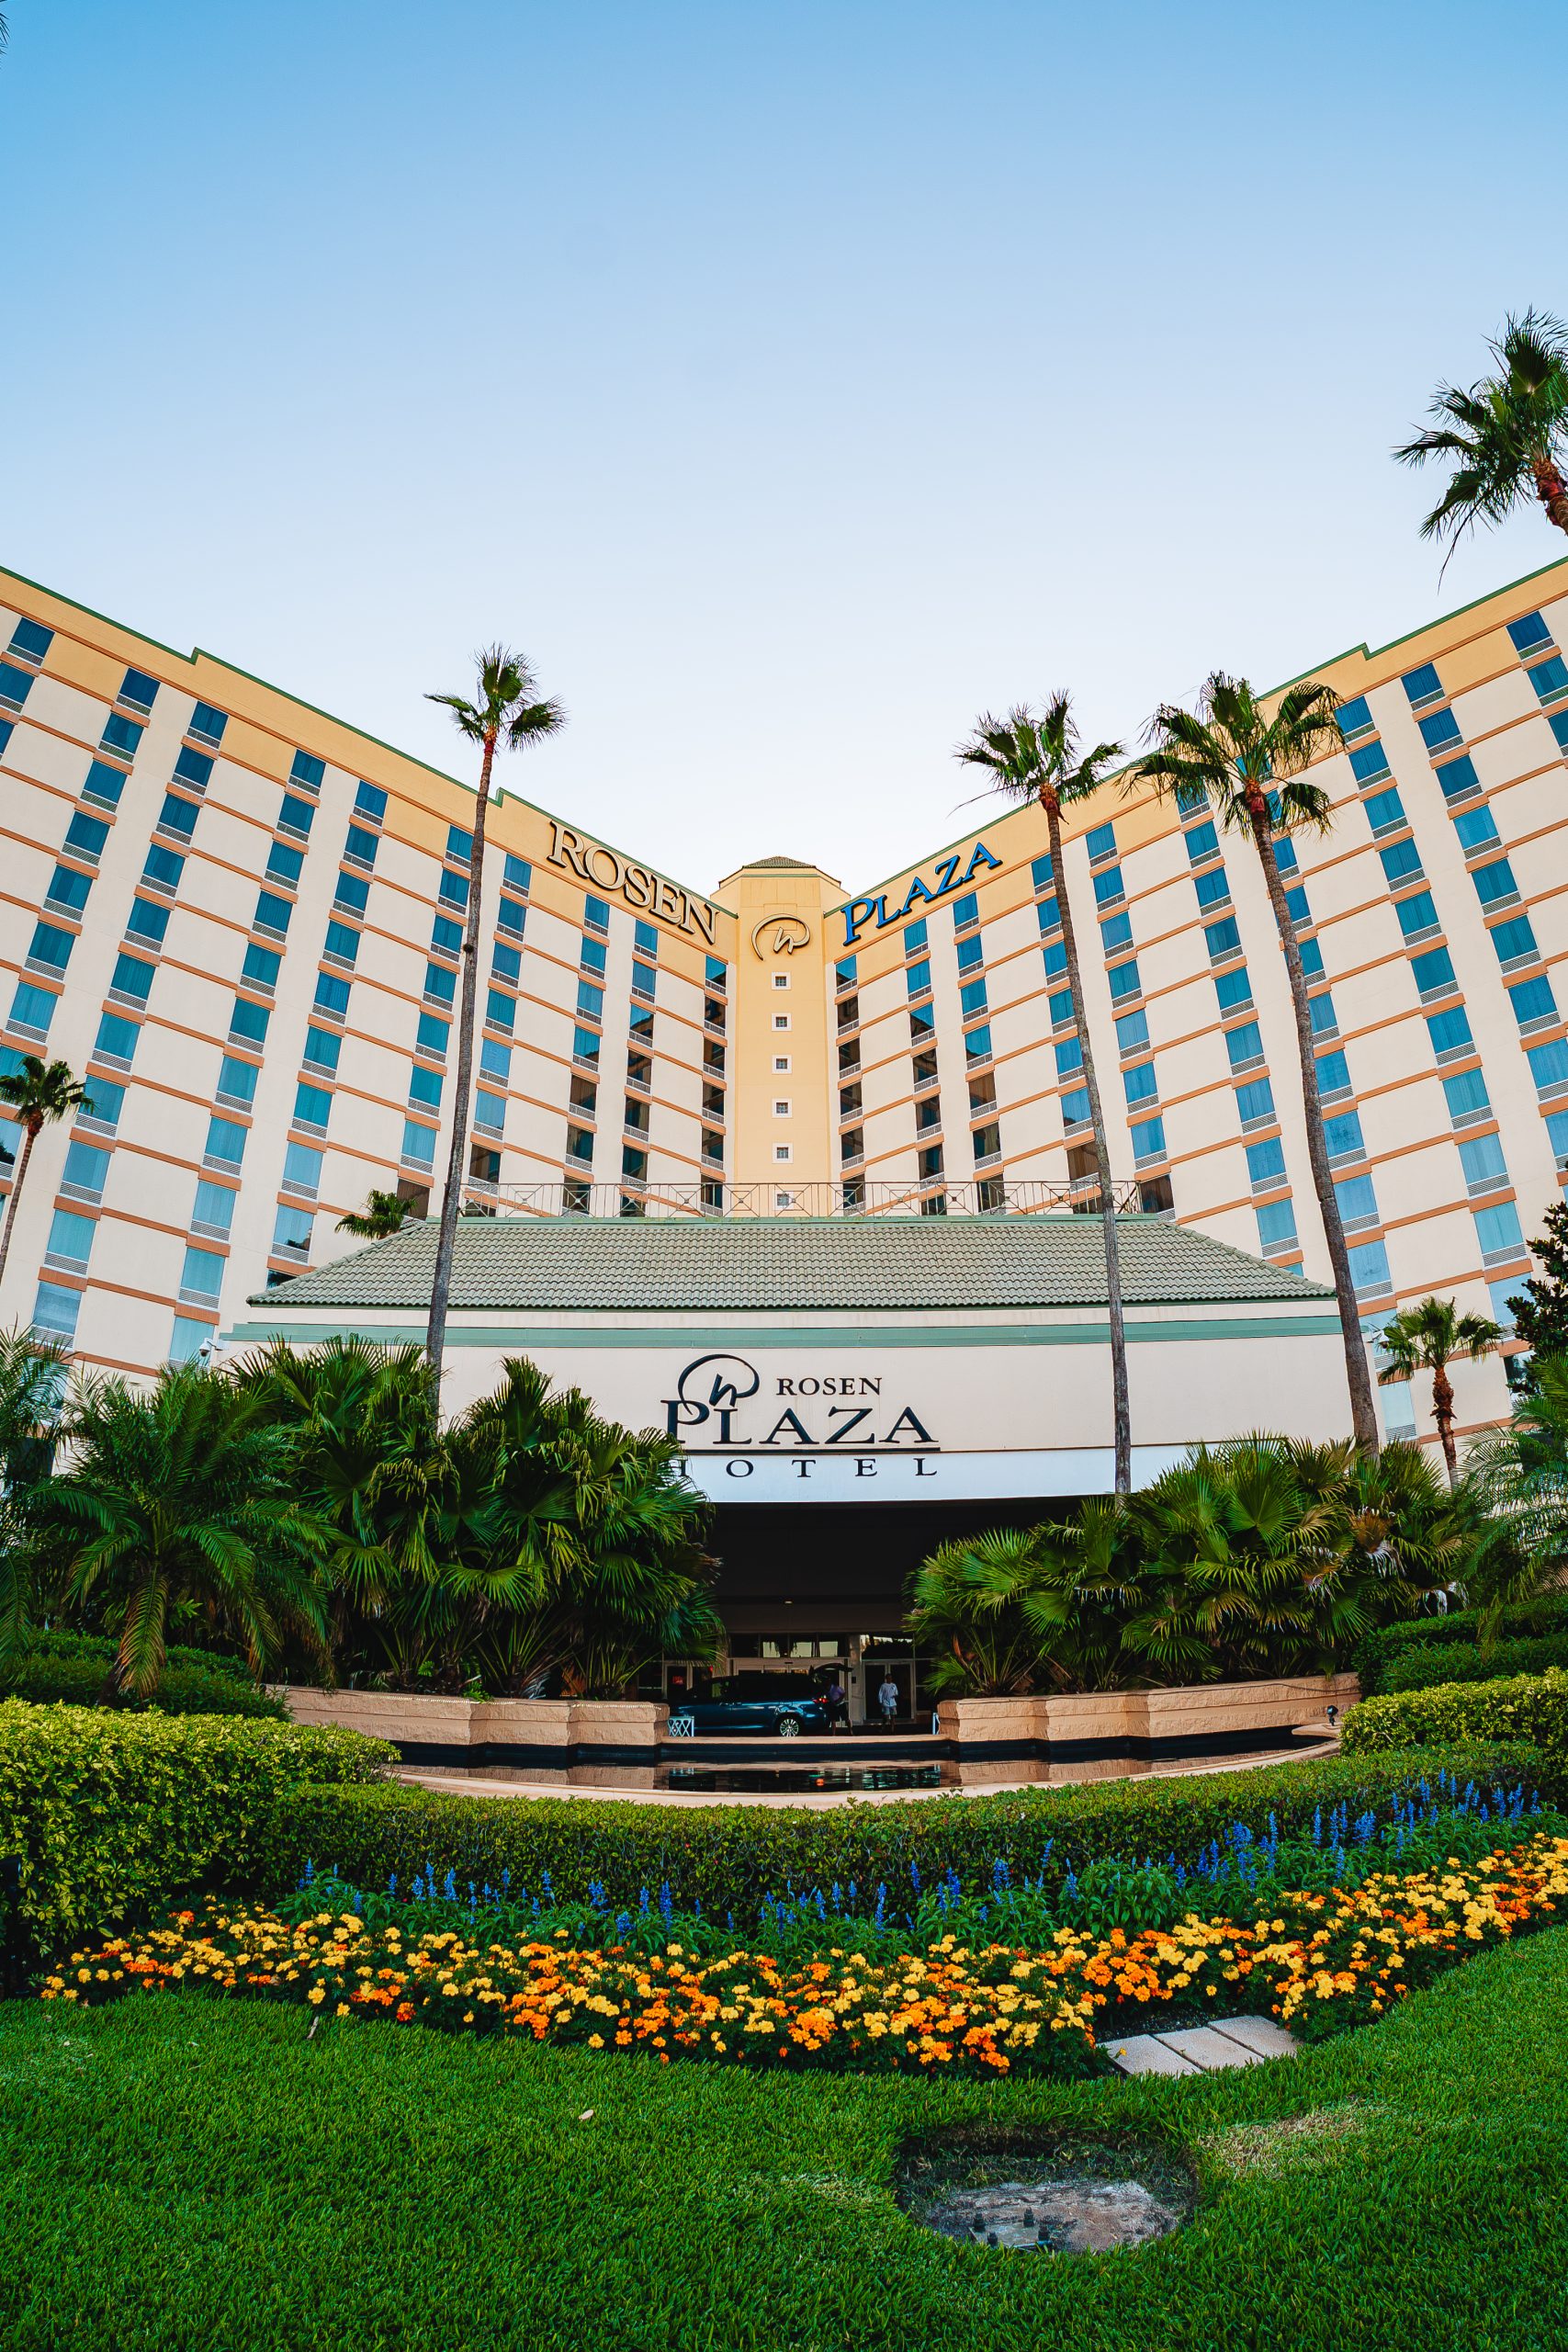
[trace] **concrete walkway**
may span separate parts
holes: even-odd
[[[1274,2020],[1261,2016],[1243,2016],[1186,2030],[1129,2037],[1102,2045],[1119,2069],[1129,2075],[1179,2075],[1207,2073],[1296,2054],[1299,2047],[1294,2038]]]

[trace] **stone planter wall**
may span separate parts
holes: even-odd
[[[1299,1677],[1256,1683],[1212,1684],[1141,1691],[947,1700],[938,1709],[942,1735],[953,1744],[952,1775],[961,1786],[1022,1781],[1079,1781],[1289,1749],[1298,1727],[1320,1725],[1326,1737],[1328,1705],[1343,1711],[1360,1696],[1353,1674],[1327,1678]]]
[[[404,1763],[427,1769],[468,1771],[496,1779],[592,1785],[651,1786],[669,1712],[663,1702],[569,1700],[470,1700],[460,1698],[286,1686],[280,1693],[297,1723],[343,1724],[392,1742]]]

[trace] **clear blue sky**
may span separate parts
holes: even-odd
[[[1440,374],[1470,379],[1507,308],[1568,305],[1560,110],[1568,17],[1515,0],[1274,6],[842,0],[284,0],[271,6],[10,0],[11,51],[0,64],[0,178],[6,227],[4,562],[182,648],[196,641],[444,766],[463,753],[421,689],[462,686],[474,644],[499,634],[525,647],[572,717],[567,734],[511,767],[515,786],[703,886],[744,858],[783,849],[863,884],[969,823],[950,748],[980,709],[1070,684],[1093,733],[1134,735],[1159,697],[1185,697],[1216,664],[1271,683],[1366,637],[1375,643],[1568,550],[1542,518],[1526,517],[1439,567],[1415,526],[1437,489],[1388,460]]]

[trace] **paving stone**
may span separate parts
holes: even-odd
[[[1204,2071],[1201,2062],[1186,2057],[1168,2045],[1168,2040],[1149,2035],[1138,2035],[1105,2044],[1107,2053],[1121,2070],[1130,2075],[1181,2075]]]
[[[1215,2021],[1213,2030],[1236,2041],[1259,2057],[1289,2056],[1296,2054],[1299,2046],[1294,2037],[1274,2019],[1264,2016],[1246,2016]]]
[[[1160,2036],[1168,2047],[1202,2071],[1216,2071],[1235,2066],[1260,2063],[1263,2054],[1230,2039],[1217,2027],[1208,2025],[1175,2031]]]

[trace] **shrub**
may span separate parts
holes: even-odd
[[[0,1663],[0,1698],[17,1698],[36,1703],[63,1702],[75,1705],[128,1707],[139,1704],[130,1692],[109,1690],[108,1679],[118,1645],[106,1637],[67,1634],[31,1634],[25,1651]],[[189,1648],[170,1648],[166,1666],[151,1703],[169,1714],[217,1713],[287,1721],[284,1703],[257,1688],[240,1661]]]
[[[1448,1682],[1422,1690],[1377,1696],[1352,1708],[1345,1720],[1342,1746],[1347,1757],[1367,1757],[1376,1751],[1406,1750],[1472,1742],[1529,1742],[1562,1764],[1568,1763],[1568,1671],[1554,1668],[1540,1675],[1475,1683]]]
[[[1469,1610],[1402,1621],[1368,1634],[1357,1647],[1352,1663],[1365,1698],[1376,1695],[1390,1687],[1384,1678],[1393,1658],[1416,1649],[1478,1645],[1482,1621],[1480,1611]],[[1504,1609],[1498,1629],[1501,1637],[1535,1638],[1561,1631],[1568,1634],[1568,1596],[1545,1595]]]
[[[1474,1646],[1414,1645],[1395,1653],[1383,1671],[1381,1687],[1385,1693],[1416,1690],[1445,1683],[1474,1683],[1509,1679],[1525,1674],[1539,1674],[1551,1668],[1568,1668],[1568,1630],[1533,1638],[1499,1642],[1489,1651]]]
[[[750,1929],[771,1902],[818,1890],[869,1909],[881,1885],[899,1915],[952,1871],[964,1893],[1035,1879],[1051,1890],[1093,1857],[1193,1857],[1240,1822],[1257,1836],[1312,1827],[1314,1815],[1344,1804],[1351,1820],[1447,1770],[1484,1786],[1526,1783],[1550,1804],[1568,1796],[1568,1755],[1474,1746],[1450,1753],[1322,1758],[1255,1770],[814,1811],[732,1806],[685,1809],[582,1799],[501,1802],[398,1785],[299,1789],[275,1812],[256,1885],[274,1894],[296,1885],[310,1866],[368,1889],[410,1885],[417,1873],[440,1884],[533,1893],[547,1903],[593,1900],[637,1908],[644,1892]]]
[[[369,1783],[380,1779],[392,1752],[386,1745],[338,1727],[303,1727],[222,1716],[172,1716],[29,1704],[14,1699],[0,1703],[0,1858],[19,1863],[19,1883],[7,1899],[12,1917],[0,1922],[7,1940],[46,1949],[69,1935],[99,1927],[197,1884],[242,1884],[262,1853],[276,1844],[278,1804],[303,1783]]]

